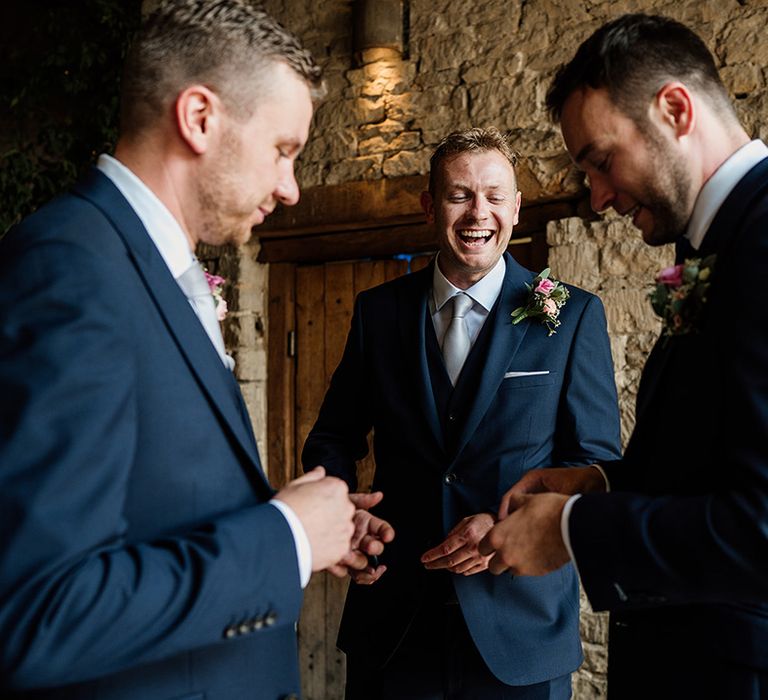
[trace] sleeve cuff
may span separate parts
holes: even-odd
[[[312,556],[311,555],[311,546],[305,530],[299,518],[294,512],[284,501],[273,499],[268,502],[276,507],[282,514],[285,518],[291,530],[293,536],[298,564],[301,588],[305,588],[310,580]]]
[[[570,539],[569,526],[569,521],[570,515],[573,505],[581,496],[581,494],[575,494],[566,501],[561,514],[561,534],[564,544],[578,574],[578,568],[573,551]]]
[[[598,470],[602,476],[605,482],[606,492],[607,493],[611,491],[610,482],[605,471],[602,466],[596,463],[590,465]]]

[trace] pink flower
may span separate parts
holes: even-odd
[[[225,279],[223,277],[216,275],[212,275],[205,270],[205,275],[211,292],[214,292],[225,283]]]
[[[554,300],[547,298],[542,302],[542,308],[545,314],[551,319],[555,319],[558,314],[558,308]]]
[[[218,298],[216,308],[217,318],[219,322],[222,322],[225,318],[228,312],[228,308],[227,303],[223,298]]]
[[[673,266],[664,269],[657,275],[656,282],[674,288],[681,286],[683,279],[683,264]]]
[[[534,291],[545,295],[549,295],[553,290],[555,288],[555,284],[549,279],[542,279],[536,287]]]

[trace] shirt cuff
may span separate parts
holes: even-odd
[[[300,584],[302,589],[306,587],[310,579],[312,558],[311,553],[311,546],[305,530],[300,520],[293,510],[283,501],[277,499],[273,499],[268,502],[276,507],[284,516],[291,530],[293,536],[297,557],[300,579]]]
[[[574,565],[578,573],[578,569],[571,544],[569,530],[569,518],[573,505],[581,496],[581,494],[575,494],[566,501],[561,514],[561,535],[570,558]]]
[[[610,487],[610,483],[606,473],[602,467],[602,466],[596,463],[590,465],[598,470],[602,476],[605,482],[606,493],[610,492],[611,488]]]

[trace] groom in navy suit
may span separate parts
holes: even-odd
[[[356,461],[367,453],[367,434],[372,430],[376,468],[373,487],[386,493],[378,514],[393,524],[399,535],[375,567],[354,575],[340,628],[339,645],[347,655],[347,698],[356,700],[401,699],[570,698],[570,675],[582,661],[578,627],[578,586],[572,566],[543,578],[496,579],[487,572],[488,557],[479,555],[477,544],[492,525],[503,492],[526,472],[546,464],[578,465],[619,456],[619,424],[612,365],[602,305],[597,297],[575,288],[560,311],[556,333],[550,335],[543,316],[513,322],[511,312],[527,303],[535,274],[521,267],[506,251],[520,209],[513,154],[505,137],[495,130],[471,129],[445,138],[432,157],[429,189],[421,200],[439,241],[439,254],[429,267],[360,294],[357,300],[346,348],[304,449],[303,465],[321,464],[356,488]]]
[[[103,156],[85,180],[10,231],[0,244],[0,695],[4,698],[123,700],[223,700],[297,698],[299,688],[295,625],[310,572],[328,568],[338,574],[367,560],[352,545],[380,554],[381,544],[361,539],[368,533],[392,537],[386,525],[353,507],[346,484],[317,469],[274,494],[263,472],[247,412],[222,342],[211,295],[193,252],[198,242],[242,244],[278,203],[295,204],[299,195],[292,166],[307,137],[314,101],[321,89],[319,69],[290,33],[246,0],[171,0],[148,18],[128,57],[123,89],[122,132],[114,157]],[[369,506],[378,496],[354,499]]]
[[[597,30],[556,77],[548,96],[549,109],[559,119],[568,152],[589,177],[593,209],[629,214],[649,245],[677,242],[678,261],[688,269],[686,284],[679,284],[679,274],[665,275],[677,297],[674,312],[665,314],[663,334],[648,359],[638,392],[636,426],[622,461],[600,461],[599,468],[531,472],[505,496],[501,515],[510,514],[489,533],[483,552],[498,550],[490,569],[541,575],[572,559],[594,608],[611,611],[608,696],[621,700],[647,697],[761,699],[768,697],[768,309],[764,299],[768,268],[768,148],[760,140],[752,140],[741,126],[707,47],[690,29],[664,16],[626,15]]]

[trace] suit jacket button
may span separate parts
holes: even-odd
[[[448,418],[449,422],[454,422],[456,419],[455,415],[453,414],[449,414]]]
[[[264,619],[260,617],[256,617],[258,618],[253,618],[250,622],[251,627],[253,630],[257,630],[261,629],[264,625]]]
[[[237,636],[237,628],[233,625],[229,625],[231,626],[226,627],[224,631],[224,638],[231,639]]]
[[[264,618],[263,622],[266,627],[270,627],[274,625],[277,621],[277,615],[274,611],[270,611]]]
[[[452,484],[456,481],[457,477],[454,473],[449,473],[444,476],[444,483],[448,485]]]
[[[250,625],[246,622],[244,622],[239,625],[237,629],[238,634],[243,635],[250,633],[251,631]]]

